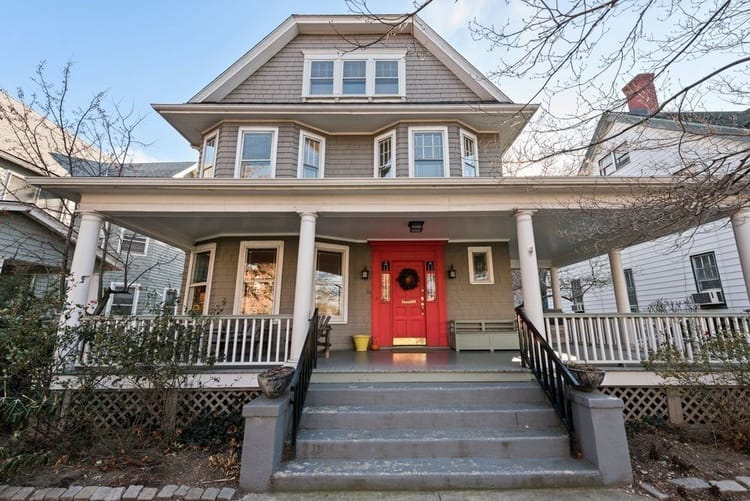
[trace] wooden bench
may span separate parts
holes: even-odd
[[[516,350],[520,348],[514,320],[450,320],[450,346],[458,352],[462,350]]]

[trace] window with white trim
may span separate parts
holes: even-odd
[[[447,140],[448,134],[447,127],[409,127],[409,164],[410,177],[449,177],[448,144]]]
[[[366,48],[360,50],[342,53],[338,51],[312,49],[303,51],[305,60],[303,74],[303,98],[319,99],[324,98],[342,99],[351,98],[365,98],[369,100],[381,98],[389,99],[405,97],[406,49],[388,49]]]
[[[162,307],[169,311],[177,315],[177,308],[179,300],[179,293],[178,289],[174,288],[164,288],[163,295],[163,300]]]
[[[148,237],[123,228],[121,229],[120,240],[119,253],[128,256],[142,256],[146,254],[148,245]]]
[[[393,130],[382,135],[378,136],[374,139],[374,176],[378,178],[396,178],[395,152],[396,132]]]
[[[630,311],[633,313],[637,313],[639,310],[638,302],[635,283],[632,269],[628,268],[629,269],[624,269],[624,273],[627,293],[630,307]]]
[[[126,292],[124,283],[116,283],[114,282],[110,284],[110,289],[115,292],[110,293],[105,311],[106,315],[128,316],[135,315],[137,311],[139,295],[139,285],[135,284],[131,285]]]
[[[238,134],[238,143],[235,171],[235,178],[275,178],[275,173],[277,148],[278,128],[274,127],[240,127]]]
[[[189,262],[184,307],[185,311],[197,314],[208,314],[210,289],[213,271],[214,259],[216,244],[213,243],[197,247],[192,251]]]
[[[462,129],[460,132],[461,152],[462,173],[463,177],[475,177],[479,176],[478,144],[476,136]]]
[[[300,136],[298,170],[298,178],[324,178],[325,151],[325,138],[306,131],[301,131]]]
[[[582,287],[581,280],[576,278],[571,280],[570,284],[571,288],[572,309],[574,313],[585,313],[584,300],[584,295]]]
[[[9,201],[16,201],[26,203],[35,203],[39,194],[40,189],[28,184],[24,178],[15,174],[8,172],[4,186],[3,199]]]
[[[469,271],[470,275],[469,280],[471,284],[494,284],[494,275],[492,253],[492,248],[486,245],[481,247],[468,247]]]
[[[314,303],[321,315],[330,315],[333,323],[347,323],[348,285],[349,247],[345,246],[321,243],[316,243],[316,250],[314,294]]]
[[[214,170],[216,159],[216,151],[218,138],[218,134],[214,134],[207,137],[204,142],[201,158],[201,163],[199,177],[206,178],[214,178]]]
[[[704,292],[712,290],[718,290],[723,289],[714,251],[701,254],[690,256],[691,262],[698,292]]]
[[[610,175],[621,168],[630,163],[629,151],[627,142],[623,142],[604,156],[598,161],[600,175],[605,176]]]
[[[283,255],[283,241],[243,241],[240,245],[240,252],[236,293],[235,314],[243,315],[262,314],[278,314],[279,310],[280,290]]]

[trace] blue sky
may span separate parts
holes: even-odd
[[[92,1],[28,1],[6,2],[3,7],[5,19],[0,45],[0,87],[14,94],[17,86],[30,87],[30,78],[39,62],[45,60],[52,77],[69,60],[73,62],[73,98],[82,101],[98,90],[107,90],[110,97],[128,106],[132,104],[146,119],[137,132],[139,140],[152,144],[137,151],[136,160],[194,160],[197,156],[184,139],[151,109],[150,103],[176,103],[185,102],[292,13],[347,13],[344,0],[310,1],[203,0],[130,0],[126,2]],[[477,44],[471,41],[465,25],[488,1],[471,0],[471,9],[464,3],[460,5],[450,0],[437,0],[438,5],[423,17],[456,47],[464,47],[464,55],[480,66],[485,54]],[[377,0],[369,3],[383,12],[401,12],[412,7],[412,1]],[[451,13],[448,17],[442,8],[449,8]]]

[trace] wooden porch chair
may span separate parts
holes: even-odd
[[[332,328],[329,324],[331,317],[330,315],[323,315],[319,317],[318,330],[318,337],[317,344],[319,349],[319,353],[324,353],[325,358],[329,358],[330,354],[331,341],[330,340],[330,333]]]

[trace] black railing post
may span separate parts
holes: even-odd
[[[293,395],[292,400],[293,413],[291,439],[292,446],[295,445],[303,408],[312,373],[313,369],[317,366],[318,313],[317,308],[311,318],[302,351],[298,359],[292,384]]]

